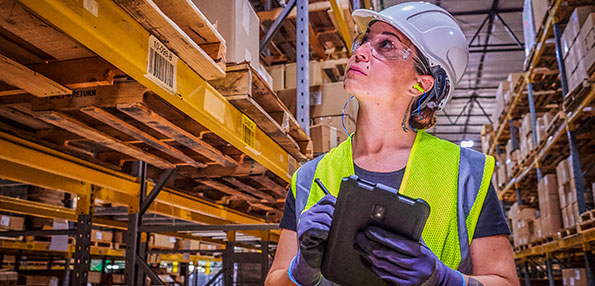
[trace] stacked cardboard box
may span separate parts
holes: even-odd
[[[504,155],[496,155],[495,157],[496,161],[497,185],[498,187],[502,187],[506,185],[508,182],[508,178],[506,170],[506,156]]]
[[[481,134],[482,148],[482,152],[487,154],[491,145],[493,144],[493,139],[495,136],[493,125],[489,124],[484,124],[482,127]]]
[[[536,237],[536,224],[535,222],[538,216],[538,209],[532,208],[528,206],[524,205],[518,205],[518,203],[514,203],[509,211],[508,216],[511,220],[512,227],[513,243],[515,247],[526,245],[530,242],[530,238]],[[532,225],[532,229],[530,229],[530,225]]]
[[[113,233],[112,231],[108,231],[92,229],[91,234],[91,240],[92,242],[111,243],[113,240]]]
[[[501,81],[498,86],[496,94],[496,111],[493,115],[492,121],[494,125],[494,129],[496,129],[499,123],[499,119],[503,113],[508,109],[505,108],[510,99],[510,95],[509,91],[511,84],[509,81]]]
[[[506,168],[506,172],[508,176],[509,177],[513,175],[513,170],[514,166],[518,163],[520,150],[518,149],[513,149],[512,140],[508,140],[505,149],[506,153],[506,162],[505,160]]]
[[[51,276],[31,275],[26,275],[25,278],[26,281],[26,285],[41,286],[41,285],[46,286],[58,286],[59,282],[59,278]]]
[[[564,286],[584,286],[588,285],[587,277],[585,268],[568,268],[566,269],[562,269],[562,273],[563,283]]]
[[[577,201],[575,183],[573,176],[573,170],[570,156],[564,160],[560,161],[556,168],[558,184],[558,191],[560,198],[560,203],[562,210],[563,221],[564,227],[571,227],[580,222],[580,215]],[[593,196],[593,192],[585,188],[584,195],[584,199],[587,206],[593,206],[594,201]]]
[[[335,146],[346,140],[349,135],[344,130],[341,117],[345,104],[351,96],[344,90],[342,82],[327,83],[310,90],[310,114],[312,126],[323,125],[334,127],[336,130],[336,143],[329,146]],[[357,100],[353,99],[349,103],[345,109],[344,124],[349,133],[355,132],[355,121],[357,117],[358,107]],[[295,89],[278,90],[278,96],[293,114],[295,117],[296,111],[296,93]],[[312,138],[314,145],[319,144],[319,146],[325,145],[322,142],[314,142],[314,138]],[[326,140],[323,136],[318,138]],[[333,134],[326,134],[330,137]],[[329,128],[328,132],[332,132]]]
[[[20,231],[24,230],[24,217],[18,217],[6,215],[1,215],[0,218],[0,230],[9,230]]]
[[[563,55],[567,76],[569,92],[582,83],[583,80],[588,78],[588,72],[595,61],[595,50],[593,46],[595,43],[593,31],[595,20],[595,6],[583,6],[575,9],[572,14],[561,38]]]
[[[520,152],[518,160],[523,160],[529,156],[531,151],[536,148],[533,136],[533,128],[531,119],[531,115],[532,114],[528,113],[524,115],[521,123],[521,127],[519,131],[519,148]]]
[[[337,137],[337,129],[333,126],[328,125],[324,124],[310,126],[310,136],[312,140],[313,144],[313,151],[315,155],[327,152],[333,148],[337,146],[338,142]]]
[[[260,37],[260,21],[252,6],[248,0],[230,0],[206,1],[192,0],[193,2],[214,25],[226,42],[226,62],[239,63],[248,61],[267,83],[272,88],[273,83],[271,77],[266,70],[260,63],[259,41]]]
[[[538,193],[540,214],[541,226],[541,233],[543,237],[549,237],[555,235],[562,226],[562,221],[560,207],[560,201],[558,191],[558,185],[556,175],[552,174],[547,174],[538,182]]]
[[[174,249],[174,248],[176,244],[176,238],[170,236],[158,234],[151,234],[151,236],[149,240],[149,246],[153,248],[166,249]]]
[[[18,275],[18,273],[13,271],[0,271],[0,285],[17,285]]]

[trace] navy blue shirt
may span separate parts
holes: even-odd
[[[491,183],[475,229],[474,238],[484,237],[498,235],[507,235],[511,233],[505,219],[503,211],[499,203],[497,195]],[[380,183],[394,188],[399,189],[405,172],[405,168],[392,172],[374,172],[363,169],[354,164],[355,175],[365,180],[376,183]],[[291,188],[288,192],[285,204],[284,214],[280,223],[281,228],[297,231],[295,208],[295,199]]]

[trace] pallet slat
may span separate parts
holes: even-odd
[[[169,145],[129,124],[117,117],[98,107],[88,107],[81,109],[82,112],[112,127],[137,139],[146,144],[179,160],[197,168],[204,168],[208,166],[204,163],[198,162],[188,156],[179,150]]]
[[[146,162],[162,169],[175,168],[175,164],[167,161],[157,156],[144,151],[138,147],[129,145],[119,140],[90,127],[76,119],[62,113],[51,111],[46,112],[37,112],[36,117],[46,122],[57,126],[78,135],[91,140],[96,143]]]
[[[276,202],[276,199],[272,196],[260,190],[258,190],[250,186],[245,184],[237,179],[232,177],[223,177],[222,179],[228,183],[229,183],[240,189],[244,190],[249,193],[250,193],[270,202]]]
[[[157,5],[151,0],[143,0],[139,1],[131,0],[114,0],[118,5],[126,11],[147,30],[155,34],[156,37],[167,46],[204,79],[209,80],[224,77],[225,73],[224,69],[217,65],[211,57],[201,48],[179,27],[161,11]]]
[[[71,94],[72,92],[70,89],[48,78],[9,58],[2,54],[0,54],[0,68],[3,72],[0,75],[0,80],[23,90],[38,97],[46,97],[50,96]]]
[[[152,111],[142,103],[133,103],[131,104],[121,104],[117,105],[118,109],[126,114],[139,121],[144,123],[148,126],[165,135],[175,140],[194,151],[225,167],[232,167],[237,165],[237,161],[221,152],[202,140],[193,135],[189,132],[177,126],[158,114]]]

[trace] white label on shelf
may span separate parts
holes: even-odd
[[[207,111],[216,119],[220,122],[224,124],[225,109],[226,109],[224,101],[220,99],[217,95],[213,93],[210,89],[206,88],[204,95],[204,101],[203,108]]]
[[[5,226],[9,226],[10,224],[10,217],[8,216],[2,216],[0,221],[0,225]]]
[[[102,240],[102,232],[100,231],[96,231],[96,235],[95,235],[97,240]]]
[[[575,271],[575,278],[576,280],[580,280],[581,279],[580,272],[578,269],[576,270]]]
[[[169,240],[171,243],[175,243],[176,242],[176,238],[175,237],[171,237],[170,235]]]
[[[570,283],[568,283],[572,286],[576,285],[575,284],[575,280],[574,277],[570,277]]]
[[[173,95],[177,92],[177,84],[176,80],[177,76],[177,65],[178,57],[156,38],[150,34],[148,46],[147,67],[145,77],[146,77]]]
[[[92,14],[96,17],[98,17],[98,4],[96,0],[84,0],[83,3],[83,7]]]

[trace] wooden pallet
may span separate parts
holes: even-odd
[[[580,215],[581,217],[581,221],[584,222],[592,220],[595,220],[595,209],[593,209],[585,212]]]
[[[231,102],[235,106],[244,113],[251,119],[266,133],[297,160],[302,161],[312,158],[312,144],[310,138],[300,126],[289,110],[255,69],[249,63],[245,62],[237,65],[228,65],[225,78],[208,82]]]
[[[527,249],[531,247],[530,244],[526,244],[522,245],[514,247],[514,252],[520,252]]]
[[[572,90],[568,92],[568,94],[564,97],[563,108],[564,111],[573,111],[582,101],[589,93],[593,84],[595,81],[595,64],[589,73],[590,77],[582,81],[582,83],[577,86]]]
[[[535,241],[530,243],[530,247],[540,246],[541,245],[554,241],[555,239],[553,235],[547,237],[543,237]]]
[[[559,231],[558,232],[558,239],[563,239],[567,237],[573,236],[578,234],[578,230],[579,230],[577,225],[575,225],[563,229]]]

